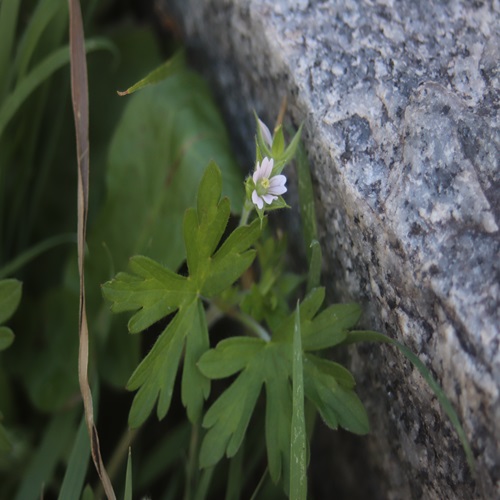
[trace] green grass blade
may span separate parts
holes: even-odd
[[[76,243],[76,234],[62,234],[47,239],[35,245],[21,254],[11,261],[7,263],[4,267],[0,269],[0,279],[11,276],[39,255],[61,244],[70,243]]]
[[[129,448],[128,458],[127,463],[126,474],[125,485],[124,500],[132,500],[132,495],[133,491],[132,484],[132,464],[131,449]]]
[[[57,70],[68,63],[70,59],[69,47],[65,46],[55,51],[38,64],[16,87],[6,98],[0,109],[0,138],[5,128],[16,112],[26,99],[34,90]],[[113,47],[111,43],[105,39],[101,38],[95,38],[86,41],[86,48],[87,52],[102,49],[113,51]]]
[[[90,445],[84,416],[82,417],[74,445],[70,457],[63,481],[61,489],[59,493],[58,500],[73,500],[80,497],[87,471],[90,455]]]
[[[310,264],[313,256],[313,242],[318,240],[318,234],[313,189],[309,163],[304,146],[301,141],[296,154],[296,158],[298,173],[298,183],[300,210],[302,225],[303,238],[306,246],[306,251],[309,264]]]
[[[156,480],[170,468],[178,464],[179,460],[179,450],[185,450],[188,446],[191,428],[190,424],[186,421],[175,428],[164,437],[157,445],[154,449],[150,450],[147,456],[143,457],[139,472],[136,476],[135,486],[138,490],[142,490],[146,488]]]
[[[72,412],[55,415],[46,428],[41,444],[32,459],[24,475],[22,484],[16,495],[15,500],[33,500],[42,498],[43,486],[49,484],[55,470],[56,466],[60,459],[68,442],[72,441],[74,434],[74,413],[70,413]]]
[[[10,70],[12,49],[14,45],[15,34],[17,25],[17,21],[20,4],[20,0],[2,0],[0,3],[0,32],[1,36],[0,51],[0,102],[2,97],[7,92],[6,85],[8,80],[7,75]]]
[[[174,56],[151,72],[145,77],[124,91],[117,91],[118,95],[122,96],[131,94],[148,86],[159,83],[175,73],[184,66],[185,59],[183,51],[179,51]]]
[[[290,451],[290,500],[306,500],[307,496],[307,457],[306,436],[304,406],[303,362],[302,352],[301,337],[300,309],[298,302],[297,304],[295,318],[295,324],[293,342],[293,361],[292,370],[293,406],[291,428]]]
[[[322,255],[321,246],[317,240],[313,240],[310,246],[311,254],[309,262],[309,267],[307,279],[307,291],[308,293],[313,289],[320,286],[321,277]]]
[[[475,475],[475,460],[466,435],[458,416],[450,401],[440,386],[434,379],[430,371],[418,357],[407,347],[403,344],[378,332],[370,331],[350,331],[344,344],[348,344],[366,341],[387,343],[393,345],[398,348],[403,355],[415,366],[436,396],[444,411],[450,420],[458,436],[464,450],[468,464],[473,474]]]
[[[25,29],[17,51],[12,70],[17,81],[21,80],[25,75],[28,69],[32,56],[43,33],[57,12],[62,7],[67,6],[58,0],[42,0],[36,5],[35,9],[31,15],[30,21]]]

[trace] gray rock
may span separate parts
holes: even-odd
[[[478,480],[472,480],[456,435],[425,382],[400,355],[388,347],[362,347],[352,353],[351,366],[357,376],[359,390],[371,416],[374,434],[363,441],[369,468],[353,476],[377,477],[377,497],[391,499],[421,498],[442,499],[500,498],[500,159],[499,110],[500,10],[499,1],[355,0],[177,0],[177,6],[190,48],[197,54],[216,85],[224,107],[242,141],[252,148],[253,108],[271,123],[278,111],[282,96],[288,96],[288,111],[296,124],[304,122],[304,139],[311,160],[326,267],[326,283],[341,300],[359,300],[366,306],[364,323],[408,344],[433,372],[457,410],[478,462]]]

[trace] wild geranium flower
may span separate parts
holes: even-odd
[[[257,165],[252,177],[255,185],[255,188],[252,193],[252,202],[260,209],[262,209],[265,203],[269,205],[281,195],[287,191],[285,185],[287,178],[283,175],[279,175],[271,176],[273,168],[274,160],[267,157],[264,157],[261,163],[257,162]]]

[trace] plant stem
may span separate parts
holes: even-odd
[[[188,461],[186,468],[186,483],[184,496],[184,500],[191,500],[192,496],[193,485],[198,455],[199,431],[199,423],[192,424],[192,430],[189,448],[189,452]]]
[[[239,223],[239,227],[246,225],[248,221],[249,216],[253,209],[253,204],[247,199],[245,199],[245,202],[242,211],[241,217]]]
[[[222,301],[217,299],[212,299],[212,305],[217,308],[221,311],[226,315],[238,321],[244,325],[258,337],[262,339],[267,342],[270,342],[271,337],[267,330],[263,327],[256,321],[250,316],[238,310],[231,305],[227,304]]]

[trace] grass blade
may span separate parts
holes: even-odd
[[[80,389],[84,405],[86,425],[90,440],[92,457],[97,471],[108,499],[115,500],[116,498],[112,485],[103,463],[100,450],[98,433],[94,421],[94,413],[91,389],[88,378],[89,346],[89,336],[86,311],[85,297],[84,260],[88,206],[89,184],[89,140],[88,136],[89,120],[88,86],[85,44],[81,11],[78,0],[69,0],[70,32],[70,62],[73,111],[75,122],[77,156],[78,164],[78,188],[77,192],[78,210],[78,265],[80,281],[79,338],[79,363],[78,370]]]
[[[298,183],[300,210],[302,225],[303,238],[306,246],[306,252],[309,264],[311,264],[313,250],[312,245],[314,241],[318,241],[318,234],[313,189],[309,163],[305,149],[302,142],[300,142],[296,153],[296,157],[298,173]]]
[[[58,10],[62,8],[63,4],[60,0],[42,0],[36,5],[35,9],[31,15],[30,21],[25,29],[21,40],[19,44],[13,66],[13,73],[17,81],[24,77],[28,69],[33,54],[40,39],[42,34],[56,14]]]
[[[306,500],[307,496],[307,478],[306,437],[304,405],[303,364],[301,338],[300,314],[299,303],[297,303],[295,318],[295,324],[293,342],[293,357],[292,376],[293,398],[293,407],[291,427],[290,454],[290,500]]]
[[[61,244],[68,243],[75,243],[76,239],[74,234],[61,234],[47,239],[35,245],[31,248],[19,255],[14,259],[7,263],[4,267],[0,269],[0,279],[9,276],[11,276],[31,261],[43,253]]]
[[[474,476],[475,474],[475,460],[464,430],[461,424],[458,416],[450,401],[440,386],[434,379],[430,371],[418,357],[407,347],[403,344],[378,332],[370,331],[350,331],[347,338],[343,343],[345,345],[365,341],[387,343],[397,347],[400,351],[417,369],[432,390],[452,424],[458,436],[464,450],[468,464]]]
[[[8,74],[10,69],[12,48],[13,48],[16,29],[17,25],[17,21],[20,4],[20,0],[3,0],[0,4],[0,32],[2,41],[0,44],[0,100],[7,90]]]
[[[321,277],[322,255],[321,246],[317,240],[313,240],[310,246],[311,251],[310,256],[309,267],[307,279],[307,291],[308,293],[313,289],[320,286]]]
[[[87,473],[90,451],[90,447],[85,424],[85,418],[82,418],[68,464],[58,498],[58,500],[72,500],[80,498],[85,478]]]
[[[52,419],[46,429],[41,443],[30,463],[27,470],[24,474],[22,484],[16,495],[15,500],[35,500],[42,497],[43,486],[50,483],[51,478],[68,442],[71,442],[74,436],[74,413],[70,412],[56,415]]]
[[[124,91],[117,91],[118,95],[123,96],[131,94],[148,86],[159,83],[164,80],[184,66],[184,61],[185,59],[183,51],[178,51],[174,56],[151,72],[144,78]]]
[[[0,137],[1,137],[7,125],[19,108],[31,93],[58,69],[68,63],[70,59],[70,53],[68,47],[66,46],[55,51],[47,57],[31,70],[28,74],[5,99],[0,109]],[[112,46],[107,40],[100,38],[95,38],[87,41],[86,50],[91,51],[99,49],[105,49],[112,50]]]
[[[131,449],[129,448],[128,458],[127,463],[126,474],[125,485],[124,500],[132,500],[132,494],[133,490],[132,485],[132,466]]]

